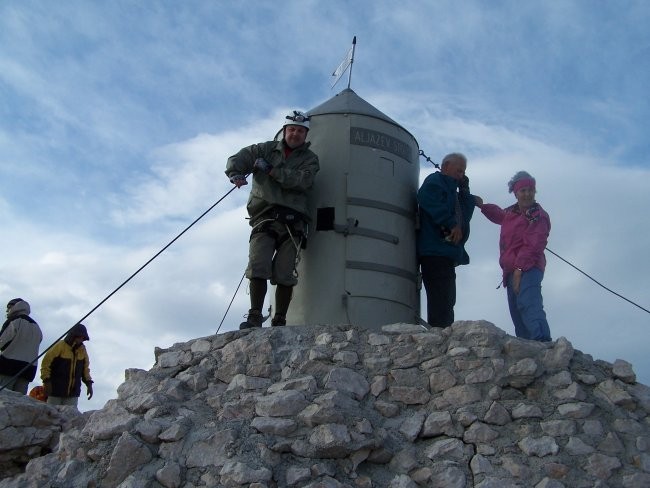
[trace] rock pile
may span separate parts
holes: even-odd
[[[451,328],[426,330],[416,325],[394,324],[373,331],[350,326],[308,326],[238,331],[194,340],[155,351],[156,365],[149,371],[129,369],[117,397],[100,410],[81,416],[65,427],[54,408],[21,398],[43,412],[30,426],[27,418],[4,414],[20,402],[14,395],[0,397],[0,448],[5,464],[11,452],[33,457],[20,475],[2,469],[0,487],[240,487],[463,487],[499,488],[514,487],[650,487],[650,388],[637,383],[630,364],[618,359],[613,365],[576,351],[564,337],[550,344],[515,339],[488,322],[456,322]],[[51,430],[63,429],[54,446]]]

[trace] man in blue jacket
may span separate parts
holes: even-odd
[[[429,175],[424,181],[418,192],[417,198],[419,206],[420,226],[417,238],[417,251],[427,298],[427,322],[434,327],[447,327],[454,322],[454,307],[456,300],[456,281],[455,266],[469,264],[469,257],[464,247],[470,232],[470,222],[475,206],[475,197],[469,193],[469,181],[465,174],[467,163],[466,157],[460,153],[450,153],[443,158],[440,171]]]

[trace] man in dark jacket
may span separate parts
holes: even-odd
[[[250,281],[250,299],[251,305],[246,321],[240,324],[240,329],[262,327],[262,310],[267,289],[267,280],[276,285],[275,302],[275,312],[271,326],[282,326],[286,324],[286,316],[292,296],[293,287],[297,284],[296,265],[300,250],[306,236],[309,217],[308,199],[319,165],[318,157],[309,149],[310,143],[305,141],[309,128],[309,117],[301,112],[295,111],[286,117],[282,131],[282,139],[255,144],[244,148],[228,159],[225,173],[233,184],[239,187],[247,184],[246,175],[253,173],[253,183],[247,206],[252,229],[249,246],[249,260],[245,275]]]
[[[446,327],[454,323],[454,307],[456,300],[456,281],[455,266],[469,264],[469,257],[464,247],[470,232],[470,222],[475,206],[475,197],[469,193],[469,181],[465,174],[468,159],[461,153],[451,153],[444,157],[441,166],[441,171],[430,175],[425,179],[417,195],[420,218],[420,228],[417,239],[418,256],[427,297],[427,322],[433,327]]]
[[[36,374],[36,361],[38,357],[38,349],[43,337],[40,327],[29,315],[31,310],[29,303],[19,297],[8,302],[6,311],[7,319],[0,330],[0,387],[26,394],[29,382],[33,380]]]
[[[83,342],[89,340],[86,327],[79,323],[72,327],[63,340],[56,343],[44,356],[41,365],[41,378],[48,397],[47,403],[57,405],[68,405],[77,406],[81,390],[81,382],[85,384],[87,391],[87,396],[90,400],[93,395],[93,381],[90,375],[89,364],[89,358]]]

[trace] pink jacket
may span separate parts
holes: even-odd
[[[503,271],[504,285],[508,275],[518,268],[526,271],[532,268],[537,268],[544,271],[546,262],[544,253],[551,227],[549,215],[545,212],[539,204],[535,203],[532,207],[522,213],[516,203],[505,210],[494,204],[484,204],[480,207],[483,214],[492,222],[501,225],[500,240],[500,257],[499,262]]]

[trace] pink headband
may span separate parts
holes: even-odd
[[[516,192],[523,188],[530,188],[534,190],[535,190],[535,180],[531,178],[525,178],[520,180],[519,180],[513,184],[513,192],[517,193]]]

